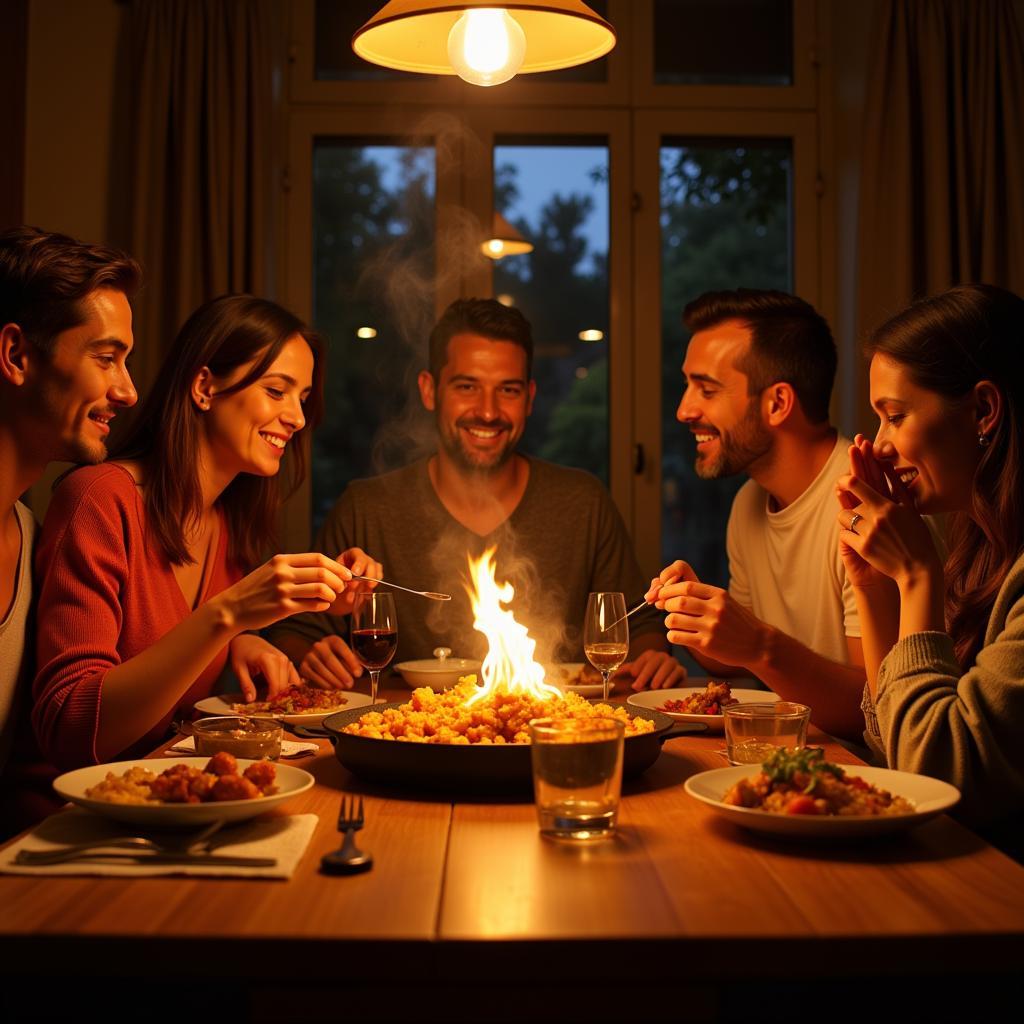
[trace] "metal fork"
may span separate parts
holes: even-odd
[[[53,864],[80,857],[90,852],[110,848],[128,849],[138,851],[151,851],[159,855],[186,855],[209,850],[209,838],[224,826],[225,820],[217,819],[198,831],[181,836],[169,835],[160,839],[140,836],[130,836],[101,839],[44,850],[21,850],[14,859],[14,863],[28,865],[42,865]]]
[[[340,849],[323,856],[321,860],[321,871],[330,874],[350,874],[369,870],[373,863],[372,855],[362,852],[356,846],[354,834],[364,826],[364,810],[363,799],[360,795],[357,809],[354,796],[351,801],[343,794],[337,826],[338,831],[344,833],[344,840]]]

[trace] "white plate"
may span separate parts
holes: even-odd
[[[338,712],[369,705],[371,701],[369,695],[346,690],[347,703],[334,708],[309,713],[281,714],[261,713],[258,717],[271,717],[289,724],[316,725],[328,716]],[[205,715],[220,716],[227,715],[236,717],[239,713],[233,709],[233,703],[244,703],[244,697],[240,694],[224,694],[208,697],[195,703],[193,708]]]
[[[457,685],[460,677],[480,673],[482,661],[460,658],[448,658],[444,659],[430,658],[397,663],[394,668],[399,673],[410,688],[427,686],[438,691]]]
[[[294,796],[307,790],[314,784],[313,776],[301,769],[288,765],[276,764],[278,793],[256,799],[187,804],[135,805],[114,803],[85,797],[86,790],[103,781],[109,772],[120,775],[137,764],[157,774],[170,767],[183,764],[202,769],[210,758],[189,758],[175,757],[110,763],[85,767],[60,775],[52,784],[62,798],[111,819],[150,827],[197,827],[216,820],[236,822],[255,817],[272,809]],[[239,759],[237,764],[243,770],[254,761]]]
[[[683,700],[695,693],[703,693],[707,686],[695,686],[685,688],[654,690],[649,690],[634,694],[628,698],[627,703],[648,709],[660,710],[667,700]],[[663,711],[675,720],[703,723],[708,726],[709,731],[722,731],[724,727],[723,715],[693,714]],[[731,695],[740,703],[766,703],[775,702],[780,699],[778,695],[770,691],[739,689],[731,689]]]
[[[736,824],[755,831],[786,836],[842,840],[891,833],[910,828],[952,808],[960,798],[960,792],[948,783],[922,775],[866,766],[842,766],[848,777],[860,777],[870,784],[909,800],[917,808],[913,813],[893,816],[827,816],[774,814],[760,810],[723,804],[722,797],[738,780],[757,775],[757,766],[743,765],[701,772],[685,782],[685,791]]]
[[[586,667],[586,663],[557,663],[545,665],[545,682],[557,687],[565,692],[572,692],[585,697],[603,697],[603,683],[599,680],[594,684],[568,685],[567,680],[578,677],[579,672]]]

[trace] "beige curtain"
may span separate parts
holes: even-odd
[[[144,394],[183,320],[203,301],[226,292],[267,293],[272,210],[273,134],[272,92],[274,0],[131,0],[130,31],[135,93],[132,219],[132,252],[143,262],[144,287],[136,306],[136,350],[133,372]]]
[[[860,205],[859,288],[860,331],[864,334],[912,300],[965,282],[988,282],[1024,293],[1024,43],[1011,0],[878,0],[867,89]]]

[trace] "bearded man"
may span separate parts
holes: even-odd
[[[859,621],[853,595],[839,552],[839,529],[835,515],[835,480],[848,470],[849,440],[839,436],[829,423],[829,404],[837,363],[836,348],[827,323],[806,301],[778,291],[739,290],[705,293],[685,308],[683,320],[692,333],[682,369],[685,387],[676,418],[696,436],[696,473],[705,480],[746,472],[750,477],[735,497],[727,529],[730,582],[727,590],[701,582],[687,561],[675,561],[654,580],[647,599],[667,612],[668,641],[684,646],[713,674],[751,673],[784,698],[810,705],[814,722],[832,734],[857,739],[864,729],[860,705],[865,679]]]
[[[385,577],[418,589],[451,593],[454,600],[440,605],[398,594],[398,660],[429,657],[436,646],[450,647],[458,657],[483,657],[486,639],[473,628],[473,611],[463,585],[468,557],[496,547],[496,578],[514,584],[513,613],[538,643],[538,659],[582,661],[582,626],[589,592],[622,591],[628,601],[641,598],[645,585],[621,518],[599,480],[581,470],[553,465],[517,451],[537,389],[531,376],[533,344],[531,325],[520,312],[491,299],[461,299],[450,305],[429,335],[429,366],[417,378],[422,403],[434,416],[438,441],[436,454],[379,477],[351,482],[329,514],[318,538],[318,550],[335,553],[356,545],[372,551],[383,564]],[[327,613],[293,617],[270,630],[270,639],[298,664],[301,677],[322,686],[350,687],[363,670],[343,639],[345,621]],[[671,655],[656,614],[631,618],[632,661],[622,667],[637,687],[677,685],[686,673]]]

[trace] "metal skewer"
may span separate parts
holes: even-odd
[[[636,606],[607,626],[603,627],[602,632],[607,632],[619,623],[627,619],[642,608],[646,606],[647,604],[646,598],[640,601]]]
[[[419,591],[384,580],[352,574],[352,579],[367,581],[382,585],[403,591],[432,600],[439,601],[451,601],[451,595],[442,593],[427,591]]]

